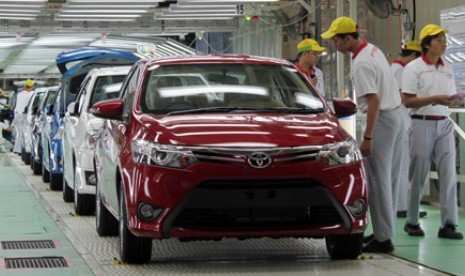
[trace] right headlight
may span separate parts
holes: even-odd
[[[143,140],[134,140],[131,145],[132,147],[132,155],[135,161],[135,162],[144,164],[149,165],[153,165],[166,167],[179,168],[185,168],[198,161],[193,153],[189,150],[185,149],[181,146],[167,145],[155,143]]]
[[[319,151],[318,159],[330,166],[335,166],[339,165],[352,163],[361,160],[361,154],[358,148],[357,143],[352,139],[350,139],[345,141],[326,145]]]

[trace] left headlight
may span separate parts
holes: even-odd
[[[197,161],[197,159],[191,150],[185,149],[181,146],[177,146],[160,144],[142,140],[134,140],[131,145],[132,147],[132,155],[135,162],[144,164],[149,165],[153,165],[166,167],[179,168],[185,168],[191,165]]]
[[[350,139],[345,141],[326,145],[320,150],[319,154],[318,159],[324,162],[330,166],[334,166],[343,164],[347,164],[361,160],[361,154],[358,148],[357,144],[354,140]]]

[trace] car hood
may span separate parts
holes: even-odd
[[[308,115],[281,114],[275,115],[257,114],[197,115],[167,116],[160,118],[144,115],[139,118],[141,127],[137,136],[142,139],[164,144],[174,144],[196,146],[237,147],[282,147],[326,144],[346,140],[350,136],[340,126],[336,117],[328,113]]]

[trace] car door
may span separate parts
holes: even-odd
[[[75,150],[76,141],[79,140],[77,136],[80,131],[86,131],[79,128],[79,122],[80,110],[79,106],[83,106],[82,105],[84,101],[91,82],[91,76],[87,76],[84,80],[82,84],[81,89],[76,100],[71,104],[74,106],[73,110],[68,110],[65,114],[64,122],[63,145],[63,154],[65,162],[64,163],[64,177],[66,178],[66,182],[74,189],[74,167],[73,150]],[[85,143],[82,140],[78,142]]]

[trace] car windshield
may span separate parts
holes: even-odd
[[[264,64],[221,64],[217,63],[213,64],[195,63],[196,64],[156,66],[150,70],[144,91],[141,97],[140,104],[142,112],[156,114],[181,114],[211,112],[281,112],[316,113],[325,111],[323,103],[314,90],[294,68],[285,66]]]

